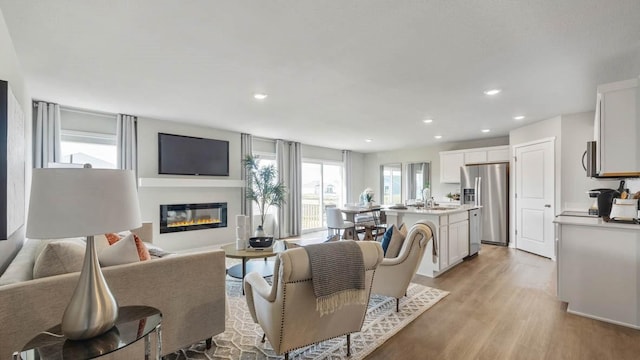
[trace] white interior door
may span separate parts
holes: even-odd
[[[555,168],[554,159],[554,140],[549,140],[515,147],[515,168],[516,248],[546,257],[555,259],[554,235],[554,226],[553,222],[555,198],[554,191]]]

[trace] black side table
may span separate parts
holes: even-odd
[[[119,308],[118,318],[114,327],[104,334],[90,339],[77,341],[67,339],[63,336],[59,337],[48,334],[61,334],[61,328],[59,324],[39,334],[27,343],[20,352],[16,352],[12,355],[14,360],[22,359],[21,354],[29,351],[39,355],[41,360],[92,359],[117,351],[144,338],[145,344],[145,360],[150,360],[151,351],[150,334],[156,332],[157,346],[155,359],[160,360],[162,353],[162,345],[161,328],[162,314],[158,309],[147,306],[125,306]]]

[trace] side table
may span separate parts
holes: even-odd
[[[223,246],[221,247],[225,252],[225,256],[228,258],[242,259],[242,264],[235,265],[227,269],[227,274],[232,277],[236,278],[243,279],[247,272],[256,271],[260,273],[264,277],[272,276],[274,264],[273,262],[267,262],[266,258],[275,256],[280,252],[274,249],[273,251],[268,250],[258,251],[237,250],[234,243]],[[262,258],[266,260],[263,263],[254,262],[248,263],[248,260],[253,259],[257,259]],[[244,295],[244,287],[242,292]]]
[[[161,328],[162,314],[158,309],[147,306],[125,306],[119,308],[118,318],[114,327],[104,334],[90,339],[76,341],[70,340],[63,336],[58,337],[49,334],[61,334],[61,328],[59,324],[39,334],[27,343],[20,352],[16,352],[12,355],[14,360],[22,359],[21,353],[32,352],[39,355],[39,359],[46,360],[53,359],[57,360],[72,359],[91,359],[120,350],[144,338],[145,344],[145,360],[150,360],[151,350],[150,334],[155,332],[157,341],[155,359],[160,360],[162,353],[162,345]]]

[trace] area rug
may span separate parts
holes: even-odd
[[[290,359],[304,360],[313,359],[346,359],[355,360],[362,359],[416,318],[446,296],[449,292],[411,283],[407,292],[407,296],[400,300],[400,312],[395,312],[395,298],[373,295],[370,300],[364,324],[361,332],[351,334],[351,357],[346,358],[346,337],[335,338],[327,341],[291,352]],[[268,341],[261,343],[263,332],[258,324],[253,323],[247,307],[245,299],[241,292],[241,282],[236,280],[227,280],[227,287],[230,315],[226,323],[226,331],[214,337],[214,344],[211,349],[206,350],[204,341],[165,357],[172,360],[211,359],[253,359],[257,360],[268,359],[282,359],[283,357],[275,354]]]

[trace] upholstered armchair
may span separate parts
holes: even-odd
[[[290,351],[343,335],[347,335],[347,355],[350,356],[350,334],[361,330],[367,309],[367,304],[350,304],[323,316],[317,310],[308,255],[304,248],[293,248],[280,253],[275,260],[273,282],[270,286],[258,273],[252,272],[245,277],[244,284],[247,304],[254,322],[259,323],[276,354],[285,354],[286,360]],[[357,242],[362,251],[365,269],[365,289],[369,298],[375,270],[383,259],[383,250],[378,242]]]
[[[374,279],[372,293],[387,296],[391,296],[396,298],[396,311],[399,311],[399,301],[406,293],[408,287],[412,279],[416,273],[425,252],[429,240],[433,239],[432,229],[424,222],[417,222],[410,229],[403,243],[398,256],[394,258],[385,258],[379,266]]]

